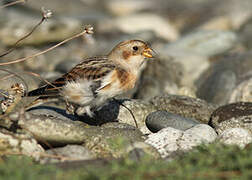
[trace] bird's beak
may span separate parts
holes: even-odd
[[[152,58],[156,55],[155,54],[154,50],[150,48],[146,48],[142,53],[143,56],[147,58]]]

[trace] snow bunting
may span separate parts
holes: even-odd
[[[107,100],[125,92],[133,88],[139,76],[141,67],[144,63],[146,58],[153,58],[153,50],[144,42],[140,40],[128,40],[120,43],[106,56],[88,58],[78,64],[70,71],[54,81],[50,85],[46,85],[39,88],[28,93],[28,96],[40,96],[39,98],[46,98],[62,96],[66,103],[68,113],[82,115],[85,113],[92,118],[93,114],[93,111],[104,105]]]

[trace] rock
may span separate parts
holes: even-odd
[[[147,155],[152,157],[156,159],[160,159],[161,157],[158,151],[152,146],[146,143],[142,142],[135,142],[128,145],[127,150],[127,157],[131,158],[129,159],[138,160],[138,162],[141,158],[145,158],[146,156]]]
[[[66,120],[66,121],[70,120],[74,120],[75,121],[79,120],[79,118],[80,117],[69,114],[67,114],[65,109],[61,109],[56,107],[51,106],[47,106],[43,105],[45,106],[40,106],[34,107],[29,109],[28,112],[35,115],[43,115],[41,116],[45,115],[49,117],[56,117],[61,119],[62,120]]]
[[[183,135],[183,131],[176,129],[168,127],[161,130],[157,133],[152,134],[151,133],[145,141],[146,143],[151,145],[155,148],[157,149],[157,150],[160,154],[162,158],[166,158],[167,157],[173,152],[179,149],[179,144],[178,146],[177,140]]]
[[[82,122],[78,121],[73,121],[69,119],[62,119],[59,117],[55,117],[51,115],[35,115],[27,112],[19,118],[18,125],[22,128],[28,131],[33,134],[35,138],[42,142],[46,141],[52,145],[79,144],[81,143],[97,145],[92,143],[94,143],[101,140],[114,138],[119,137],[124,138],[130,141],[142,141],[142,134],[139,130],[135,129],[129,129],[107,128],[92,126],[90,126]]]
[[[192,148],[192,147],[200,145],[201,143],[205,143],[205,144],[214,142],[217,137],[217,135],[213,128],[205,124],[199,124],[185,131],[183,135],[180,139],[180,149],[181,147],[184,151],[193,149]]]
[[[136,130],[137,128],[136,127],[125,123],[113,122],[107,122],[109,123],[102,124],[101,127],[106,128],[110,128],[125,129]]]
[[[199,122],[193,119],[189,118],[185,118],[181,116],[165,111],[156,111],[149,114],[146,119],[146,124],[148,128],[149,129],[153,132],[157,132],[162,129],[167,127],[171,127],[177,129],[182,130],[182,131],[190,128],[198,124],[199,124]]]
[[[252,132],[252,123],[251,125],[252,119],[252,103],[248,102],[238,102],[240,103],[235,103],[229,104],[222,106],[217,109],[212,113],[210,122],[208,123],[216,130],[218,134],[221,134],[224,130],[232,128],[242,128],[246,129],[251,132]]]
[[[84,147],[79,145],[65,145],[67,146],[56,148],[50,149],[46,151],[46,154],[53,155],[50,157],[51,156],[43,158],[40,159],[40,163],[44,163],[42,164],[49,163],[56,163],[70,161],[74,161],[87,160],[94,159],[94,155],[88,150]]]
[[[95,132],[98,133],[94,136],[89,137],[88,141],[87,141],[82,145],[85,147],[95,154],[96,158],[119,158],[128,155],[127,148],[129,145],[135,143],[133,142],[143,141],[142,133],[139,130],[110,128],[102,128],[101,127],[100,132]]]
[[[177,54],[182,54],[180,53],[189,54],[193,54],[197,55],[206,56],[207,57],[216,55],[225,52],[233,47],[237,41],[237,37],[236,34],[230,31],[223,31],[213,30],[209,31],[205,30],[206,31],[200,30],[202,31],[197,31],[180,38],[180,39],[173,43],[167,44],[164,48],[165,52],[163,52],[167,55],[173,55],[176,57]]]
[[[182,37],[176,41],[172,43],[167,44],[159,48],[159,52],[161,57],[165,57],[169,56],[172,57],[175,62],[180,63],[183,67],[183,78],[181,78],[181,84],[185,86],[193,87],[195,80],[200,77],[201,73],[203,73],[210,65],[209,60],[208,62],[209,57],[226,52],[234,46],[237,41],[237,37],[233,32],[227,31],[197,31]]]
[[[252,142],[252,134],[248,130],[241,128],[231,128],[223,131],[219,136],[219,141],[225,144],[230,145],[236,145],[240,147],[241,148],[243,148],[248,144]]]
[[[173,94],[177,94],[178,88],[181,84],[181,83],[183,76],[183,68],[180,63],[175,62],[170,58],[155,58],[155,59],[148,62],[145,69],[143,70],[139,83],[137,87],[137,91],[134,96],[134,98],[148,100],[154,97],[155,96],[165,93]]]
[[[141,131],[145,134],[150,132],[147,128],[145,124],[145,120],[148,114],[156,110],[155,108],[156,107],[151,104],[147,102],[139,100],[135,100],[125,99],[123,100],[111,101],[100,110],[96,112],[96,116],[94,121],[99,122],[102,124],[106,122],[110,122],[117,121],[121,123],[124,123],[129,124],[136,127],[136,126],[136,122]],[[134,119],[133,117],[134,114]]]
[[[229,99],[229,103],[240,102],[252,102],[252,76],[248,78],[247,78],[236,86],[233,90],[232,94],[231,94]]]
[[[250,51],[252,47],[251,39],[252,37],[252,34],[250,30],[252,25],[252,16],[250,15],[246,22],[241,26],[238,32],[239,36],[240,34],[240,39],[243,45],[245,45]]]
[[[213,129],[210,126],[202,124],[200,124],[183,132],[183,131],[169,127],[163,129],[156,133],[152,134],[149,135],[145,142],[153,146],[157,149],[160,154],[162,158],[168,158],[175,154],[177,153],[175,152],[186,152],[190,150],[194,147],[199,145],[203,143],[210,143],[214,141],[216,139],[217,135]]]
[[[186,118],[190,118],[195,119],[200,122],[203,123],[208,123],[211,113],[215,110],[215,106],[208,103],[203,100],[200,99],[183,96],[172,95],[164,94],[165,95],[155,97],[151,100],[149,101],[159,110],[165,110],[171,113],[177,114]]]
[[[98,22],[98,28],[97,26],[98,31],[108,32],[110,31],[121,30],[122,32],[130,34],[147,30],[155,32],[156,36],[168,41],[172,41],[178,38],[179,34],[175,27],[171,25],[168,19],[165,19],[155,14],[151,13],[142,13],[140,14],[133,14],[126,16],[120,17],[113,19],[109,18],[109,19]]]
[[[14,154],[19,153],[36,158],[38,158],[40,157],[40,153],[44,153],[44,149],[38,144],[36,140],[29,135],[28,134],[16,133],[15,134],[11,132],[1,129],[0,136],[0,145],[1,153],[2,155],[7,154]]]
[[[144,0],[137,1],[131,0],[109,0],[105,5],[108,10],[115,15],[119,15],[120,16],[125,15],[123,16],[144,10],[149,9],[154,6],[153,2]]]
[[[236,54],[231,54],[227,56],[215,63],[206,71],[205,71],[197,81],[197,85],[198,89],[197,93],[197,97],[204,99],[209,102],[222,105],[226,104],[231,100],[229,100],[234,90],[240,82],[245,80],[249,76],[251,75],[251,71],[252,63],[251,58],[252,52],[248,52],[234,55]]]

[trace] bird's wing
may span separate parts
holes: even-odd
[[[60,90],[67,82],[71,81],[75,81],[81,78],[93,81],[91,88],[94,93],[102,84],[102,79],[109,73],[115,69],[115,65],[110,61],[109,61],[107,57],[91,57],[93,58],[88,58],[83,61],[75,66],[72,70],[65,74],[61,77],[52,82],[52,85],[46,85],[39,88],[28,93],[28,96],[55,96],[59,95]]]

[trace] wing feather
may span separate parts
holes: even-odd
[[[72,70],[65,74],[61,77],[52,82],[52,85],[45,85],[35,90],[29,92],[27,96],[55,96],[59,95],[59,92],[62,87],[68,82],[75,81],[79,79],[85,79],[94,81],[94,82],[91,88],[95,94],[96,90],[100,88],[101,84],[102,78],[115,69],[115,65],[105,57],[94,57],[92,58],[88,58],[83,61],[75,66]]]

